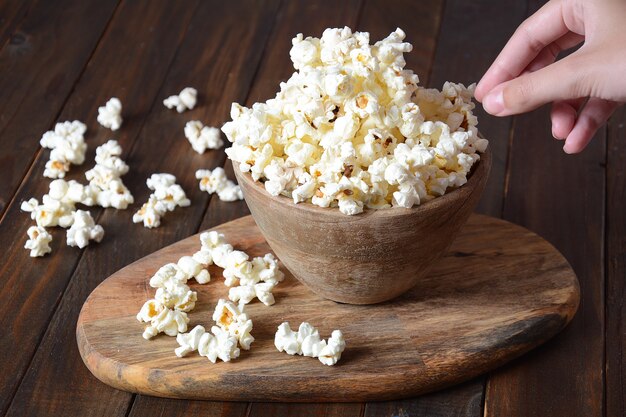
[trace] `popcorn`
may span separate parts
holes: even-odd
[[[240,351],[237,347],[237,342],[236,338],[223,331],[218,327],[213,326],[211,330],[213,334],[207,332],[203,326],[198,325],[188,333],[179,333],[176,339],[180,347],[175,349],[175,353],[178,357],[182,357],[193,351],[198,351],[199,354],[208,358],[212,363],[216,363],[218,358],[225,362],[227,362],[240,356]]]
[[[121,114],[122,108],[122,104],[118,98],[112,97],[114,98],[109,99],[105,105],[98,108],[98,113],[97,120],[103,127],[108,128],[114,131],[118,130],[122,123],[122,118]]]
[[[32,198],[21,204],[21,210],[27,212],[31,212],[31,218],[34,219],[39,227],[48,227],[59,226],[65,228],[70,227],[74,221],[73,212],[74,208],[73,205],[57,200],[46,194],[43,198],[41,206],[36,198]]]
[[[142,307],[137,316],[138,321],[151,323],[145,329],[143,333],[143,338],[148,340],[160,333],[164,333],[169,336],[177,336],[177,334],[186,332],[189,319],[185,312],[178,310],[172,310],[166,307],[155,300],[148,300]]]
[[[178,95],[174,95],[170,96],[163,101],[163,104],[169,109],[176,108],[177,113],[181,113],[188,109],[190,110],[194,108],[196,104],[197,98],[197,90],[191,87],[187,87],[182,90]]]
[[[134,198],[131,193],[121,180],[121,176],[128,172],[128,166],[120,157],[122,152],[122,148],[116,140],[110,140],[96,149],[96,165],[84,174],[89,182],[89,194],[94,201],[103,208],[112,207],[119,209],[126,209],[129,205],[134,203]]]
[[[96,225],[91,215],[88,211],[78,210],[73,213],[73,224],[67,231],[67,246],[77,246],[82,249],[88,245],[90,240],[93,240],[97,242],[101,241],[104,235],[104,231],[101,225]]]
[[[149,285],[154,288],[165,288],[171,286],[175,286],[179,284],[183,284],[188,281],[189,277],[176,263],[168,263],[160,268],[151,278],[149,282]]]
[[[40,141],[42,147],[51,149],[50,159],[46,164],[44,172],[44,176],[50,178],[64,178],[70,167],[70,164],[80,165],[84,162],[87,145],[84,140],[84,134],[86,130],[86,125],[79,121],[57,123],[54,130],[44,133]]]
[[[198,325],[189,332],[187,333],[180,333],[175,337],[180,347],[175,349],[175,353],[177,357],[182,357],[186,356],[189,352],[197,351],[200,345],[202,338],[206,333],[205,327]]]
[[[229,202],[241,200],[243,199],[243,194],[239,186],[227,179],[224,169],[220,167],[218,167],[212,170],[204,169],[196,171],[196,179],[200,180],[199,185],[200,189],[210,194],[217,193],[220,200]]]
[[[222,147],[224,143],[220,135],[220,130],[214,127],[205,126],[199,121],[190,121],[185,125],[184,132],[185,136],[189,141],[193,148],[197,153],[202,154],[208,149],[218,149]]]
[[[178,268],[190,278],[187,279],[195,278],[199,284],[207,284],[210,280],[210,276],[209,271],[204,268],[208,266],[209,262],[205,263],[201,263],[192,257],[188,256],[184,256],[179,259],[177,264]]]
[[[335,365],[340,358],[342,353],[345,349],[345,343],[342,332],[339,330],[334,330],[331,336],[326,345],[319,351],[318,358],[323,364],[330,366]]]
[[[170,174],[164,173],[152,174],[146,181],[148,188],[154,191],[149,197],[147,202],[134,214],[132,219],[134,223],[143,223],[144,227],[153,228],[160,226],[160,220],[166,212],[172,211],[177,207],[187,207],[191,203],[181,186],[176,183],[176,177]]]
[[[32,226],[27,230],[27,234],[29,238],[26,242],[24,248],[30,250],[30,257],[39,257],[51,252],[49,244],[52,240],[52,236],[47,232],[45,228],[38,226]]]
[[[156,301],[168,308],[186,312],[190,311],[195,307],[195,303],[197,300],[197,293],[191,290],[186,284],[176,283],[176,284],[164,286],[157,289],[155,296]]]
[[[235,337],[242,349],[249,350],[251,344],[255,339],[250,333],[253,327],[253,323],[241,309],[231,302],[220,298],[213,314],[213,318],[219,328],[226,332],[231,336]]]
[[[240,279],[245,280],[251,273],[253,269],[251,264],[248,260],[249,256],[242,251],[234,250],[235,251],[230,251],[225,255],[224,264],[225,265],[223,275],[225,279],[225,285],[230,287],[238,284]]]
[[[282,83],[276,97],[248,108],[232,103],[231,120],[221,128],[232,145],[226,149],[227,155],[242,172],[249,172],[254,181],[263,181],[268,194],[292,198],[295,204],[305,202],[324,207],[337,207],[345,215],[357,215],[366,209],[380,209],[392,207],[413,207],[463,185],[471,169],[489,144],[486,140],[478,137],[477,120],[473,113],[472,97],[474,87],[446,82],[441,91],[418,86],[419,77],[405,67],[404,53],[411,51],[412,46],[404,41],[405,33],[399,29],[372,45],[367,32],[353,32],[347,27],[340,29],[326,29],[319,39],[298,34],[292,41],[290,56],[296,70],[288,81]],[[202,187],[215,191],[220,180],[205,172],[197,175]]]
[[[251,302],[254,298],[258,298],[261,302],[267,306],[273,305],[275,301],[272,291],[276,284],[274,283],[267,283],[262,283],[233,287],[229,289],[229,299],[234,302],[239,301],[239,305],[242,306]]]
[[[275,346],[280,352],[284,352],[292,355],[302,355],[310,357],[317,357],[323,363],[330,366],[336,364],[345,348],[345,342],[341,331],[335,330],[327,342],[321,338],[318,330],[306,322],[302,322],[297,332],[294,332],[290,327],[288,321],[279,325],[275,337]]]

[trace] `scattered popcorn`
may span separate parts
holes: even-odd
[[[47,194],[43,196],[43,200],[41,206],[36,198],[32,198],[21,204],[21,211],[30,212],[32,220],[33,218],[39,227],[50,227],[59,226],[65,228],[70,227],[74,220],[73,216],[74,206],[65,202],[57,200]]]
[[[330,366],[335,365],[341,357],[341,355],[345,348],[345,343],[342,332],[339,330],[334,330],[331,336],[326,345],[321,350],[318,355],[318,359],[324,364]]]
[[[220,200],[229,202],[241,200],[243,199],[243,194],[239,186],[227,179],[224,169],[220,167],[218,167],[212,170],[204,169],[196,171],[196,179],[200,180],[199,185],[200,189],[207,192],[209,194],[217,193]]]
[[[113,132],[119,129],[122,123],[122,115],[121,117],[122,106],[121,102],[118,98],[112,97],[114,98],[109,99],[105,105],[98,108],[98,113],[97,120],[103,127],[111,129]]]
[[[197,293],[190,290],[190,287],[185,284],[178,283],[176,284],[158,288],[155,295],[155,300],[166,307],[175,310],[187,312],[191,311],[195,307],[195,303],[197,300]]]
[[[250,303],[254,298],[258,298],[261,302],[267,306],[273,305],[275,301],[272,291],[276,284],[263,282],[263,283],[237,286],[229,289],[229,299],[234,302],[239,302],[240,306]]]
[[[211,330],[216,340],[216,347],[215,351],[217,358],[221,359],[222,361],[227,362],[240,356],[240,350],[237,346],[237,338],[233,335],[217,326],[213,326]],[[216,362],[211,359],[213,355],[208,355],[209,352],[204,352],[199,349],[199,353],[203,356],[207,356],[212,362]]]
[[[285,352],[291,355],[302,355],[310,357],[316,357],[323,363],[330,366],[336,364],[345,348],[345,343],[341,331],[334,330],[328,342],[320,338],[319,331],[308,323],[304,322],[300,326],[297,333],[290,328],[288,321],[279,325],[275,337],[275,346],[281,352]]]
[[[191,87],[187,87],[182,90],[178,95],[174,95],[170,96],[163,101],[163,104],[169,109],[175,108],[178,113],[182,113],[186,110],[190,110],[194,108],[196,104],[197,98],[197,90]]]
[[[90,240],[93,240],[97,242],[101,241],[104,235],[104,231],[101,225],[96,225],[91,215],[88,211],[76,210],[73,215],[73,222],[71,227],[67,231],[67,246],[77,246],[82,249],[88,245]]]
[[[27,230],[27,234],[29,238],[26,242],[24,248],[30,250],[30,257],[39,257],[51,252],[51,249],[49,245],[53,237],[47,232],[45,228],[38,226],[32,226]]]
[[[233,146],[226,149],[227,156],[244,172],[249,172],[255,181],[262,181],[269,194],[292,198],[295,203],[307,202],[323,207],[337,207],[343,214],[356,215],[367,209],[380,209],[392,207],[413,207],[463,185],[472,168],[488,145],[488,141],[478,137],[477,120],[472,111],[475,105],[471,102],[474,87],[446,82],[441,91],[419,87],[417,75],[405,68],[404,53],[412,51],[411,44],[404,42],[405,33],[398,28],[386,38],[371,45],[368,32],[353,32],[347,27],[341,29],[326,29],[321,38],[297,36],[292,40],[291,58],[296,71],[288,81],[280,84],[280,90],[274,98],[247,108],[234,103],[231,109],[231,119],[221,128]],[[210,172],[197,175],[202,187],[216,189]]]
[[[200,284],[207,284],[210,280],[210,276],[209,271],[205,269],[208,265],[210,261],[205,263],[197,261],[194,257],[186,256],[182,256],[179,260],[177,264],[180,270],[184,273],[189,277],[188,279],[194,278]]]
[[[221,137],[220,129],[213,127],[205,126],[199,121],[190,121],[185,125],[184,132],[185,136],[189,141],[193,148],[197,153],[202,154],[208,149],[218,149],[222,147],[224,143]]]
[[[213,325],[211,332],[213,333],[208,333],[203,326],[198,325],[188,333],[178,333],[177,338],[180,347],[175,349],[175,353],[178,357],[182,357],[193,351],[198,351],[199,355],[207,357],[212,363],[216,363],[218,358],[226,363],[240,356],[240,351],[237,347],[237,339],[220,328]]]
[[[189,332],[187,333],[180,333],[175,337],[180,347],[175,349],[175,354],[179,357],[183,357],[192,352],[197,351],[201,341],[202,337],[206,332],[205,327],[198,325]]]
[[[120,144],[115,140],[110,140],[96,149],[96,166],[84,174],[89,182],[89,186],[95,191],[95,199],[97,204],[104,208],[111,207],[118,209],[126,209],[129,205],[134,203],[134,198],[120,177],[128,172],[128,166],[120,157],[122,150]]]
[[[134,223],[138,223],[143,222],[144,227],[153,228],[160,226],[160,220],[166,212],[172,211],[177,207],[187,207],[191,203],[181,186],[176,183],[176,177],[170,174],[164,173],[153,174],[146,181],[148,188],[154,191],[149,197],[147,202],[134,214],[132,219]]]
[[[138,321],[151,323],[144,329],[143,338],[148,340],[160,333],[164,333],[169,336],[177,336],[177,334],[186,332],[189,319],[186,313],[182,311],[169,309],[155,300],[148,300],[142,307],[137,316]]]
[[[253,323],[243,311],[232,302],[220,298],[213,314],[213,319],[216,323],[218,327],[222,329],[232,336],[236,337],[241,347],[245,350],[249,350],[251,344],[255,339],[250,333],[253,327]]]
[[[86,125],[79,121],[57,123],[54,130],[44,133],[40,141],[42,147],[51,149],[50,159],[46,164],[44,172],[44,176],[50,178],[64,178],[70,167],[70,164],[79,165],[84,162],[87,145],[84,140],[84,134],[86,130]]]

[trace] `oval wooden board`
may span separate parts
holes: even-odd
[[[298,282],[286,271],[287,279],[275,289],[276,304],[268,308],[256,301],[245,307],[254,324],[252,349],[233,362],[214,364],[194,353],[182,359],[174,355],[176,339],[161,334],[149,342],[140,337],[144,326],[134,318],[143,302],[155,294],[147,281],[159,267],[199,248],[198,236],[193,236],[150,255],[122,269],[101,283],[86,300],[77,324],[77,341],[84,363],[97,378],[118,389],[156,396],[196,399],[265,401],[360,401],[402,398],[430,391],[463,381],[492,369],[544,342],[562,329],[574,315],[579,301],[578,281],[566,260],[547,242],[525,229],[495,218],[473,215],[448,252],[422,283],[400,298],[379,305],[359,306],[340,304],[320,298]],[[316,359],[279,353],[273,345],[274,330],[284,320],[296,328],[303,320],[312,323],[326,339],[334,328],[343,330],[347,346],[340,363],[330,368]],[[212,281],[206,285],[190,284],[199,293],[196,308],[190,314],[190,328],[200,323],[209,329],[212,324],[211,314],[218,299],[228,297],[219,268],[211,266]],[[217,227],[235,247],[255,256],[266,254],[270,250],[250,216]]]

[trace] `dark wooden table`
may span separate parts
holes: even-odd
[[[480,114],[480,129],[490,140],[495,159],[489,183],[478,210],[525,226],[552,242],[569,260],[581,281],[582,301],[577,315],[567,329],[545,345],[502,368],[460,386],[416,398],[391,402],[324,404],[227,403],[171,400],[135,395],[110,388],[93,377],[81,362],[74,336],[76,320],[84,299],[104,278],[134,260],[192,234],[248,213],[245,203],[223,203],[199,190],[193,173],[200,167],[228,166],[223,150],[196,155],[182,134],[185,121],[196,119],[217,127],[227,120],[232,101],[249,104],[272,97],[280,81],[292,73],[288,55],[291,37],[298,33],[319,36],[325,27],[347,26],[371,32],[373,40],[380,39],[399,26],[404,29],[415,48],[406,59],[425,85],[440,87],[446,79],[468,83],[478,80],[520,22],[540,6],[542,1],[452,0],[390,1],[386,0],[306,1],[180,1],[72,0],[44,1],[0,1],[0,245],[2,259],[0,277],[0,414],[10,416],[168,416],[181,415],[262,416],[545,416],[618,417],[626,414],[626,311],[624,297],[626,220],[624,205],[626,153],[626,109],[620,109],[583,154],[567,157],[551,136],[547,107],[523,116],[500,119]],[[130,221],[138,203],[126,210],[92,208],[91,212],[107,232],[104,241],[82,250],[65,246],[63,230],[54,230],[53,254],[32,260],[23,246],[31,219],[19,210],[21,201],[45,194],[49,181],[41,176],[49,153],[40,149],[38,139],[58,121],[77,119],[87,122],[88,162],[72,169],[68,178],[83,180],[84,171],[92,165],[95,146],[112,137],[120,141],[132,171],[124,178],[139,204],[147,199],[146,177],[155,172],[175,173],[193,204],[168,215],[161,227],[152,231]],[[97,108],[113,95],[122,99],[125,124],[115,134],[96,123]],[[182,115],[167,110],[160,102],[188,85],[199,89],[199,107]]]

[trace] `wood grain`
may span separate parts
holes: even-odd
[[[626,308],[625,304],[626,296],[626,223],[624,200],[624,195],[626,188],[626,119],[626,108],[622,107],[613,116],[608,126],[607,165],[607,200],[606,237],[607,241],[606,302],[606,361],[605,365],[606,381],[606,416],[626,416]]]
[[[299,401],[353,401],[407,397],[466,380],[501,364],[538,345],[563,328],[576,311],[578,300],[577,281],[567,263],[552,246],[528,231],[500,220],[475,215],[464,228],[447,255],[418,286],[394,302],[373,306],[356,306],[336,303],[317,297],[289,275],[275,291],[277,304],[269,308],[257,303],[247,306],[247,312],[255,322],[254,334],[257,339],[251,352],[244,352],[239,360],[212,366],[205,358],[195,355],[182,359],[173,356],[176,340],[165,336],[146,341],[141,338],[142,325],[135,320],[135,313],[154,291],[147,284],[151,275],[163,264],[195,251],[199,245],[198,236],[193,236],[150,255],[112,275],[89,296],[78,319],[77,334],[79,349],[87,367],[101,380],[120,389],[160,396],[197,399]],[[287,320],[294,325],[304,320],[312,322],[325,336],[338,327],[344,332],[348,345],[339,367],[329,368],[310,358],[290,356],[277,352],[272,342],[277,324]],[[250,216],[220,226],[219,230],[238,248],[255,257],[270,250]],[[208,327],[216,300],[227,295],[227,288],[220,283],[219,269],[211,267],[213,279],[210,285],[191,284],[199,298],[189,326],[201,323]],[[517,241],[519,246],[511,247],[510,241]]]
[[[89,59],[117,4],[117,0],[99,1],[93,4],[72,0],[62,0],[53,2],[38,2],[14,31],[11,41],[0,52],[0,134],[4,151],[0,159],[4,171],[0,182],[0,217],[5,210],[39,149],[38,142],[43,132],[51,128],[58,114]]]
[[[566,155],[562,150],[563,142],[552,139],[548,106],[516,118],[510,159],[508,188],[504,208],[505,219],[529,228],[555,245],[570,262],[579,279],[581,288],[581,308],[569,327],[551,342],[524,358],[490,375],[485,402],[485,415],[490,416],[526,417],[547,415],[581,417],[603,417],[604,377],[604,263],[605,139],[605,130],[599,132],[586,150],[579,155]],[[542,1],[532,1],[529,14],[542,5]]]
[[[269,194],[262,183],[254,181],[250,175],[235,168],[235,173],[253,217],[271,248],[295,277],[318,295],[341,303],[358,304],[375,304],[393,299],[416,285],[445,252],[473,210],[485,186],[491,164],[490,153],[488,148],[475,166],[466,184],[439,197],[409,209],[379,210],[365,210],[361,215],[347,216],[336,209],[321,208],[310,203],[294,204],[291,199],[281,196],[277,198]]]
[[[144,18],[146,39],[135,35],[134,42],[146,44],[152,53],[168,54],[166,62],[158,65],[161,79],[149,74],[160,61],[157,57],[144,58],[130,53],[129,58],[140,63],[137,77],[151,83],[159,81],[152,89],[151,101],[137,122],[141,128],[124,146],[128,153],[124,156],[132,169],[124,180],[135,196],[137,203],[127,210],[104,210],[99,220],[107,232],[104,241],[88,248],[78,263],[63,297],[11,407],[8,415],[27,415],[41,413],[65,413],[69,415],[124,416],[132,396],[103,386],[84,368],[75,345],[67,346],[64,341],[73,338],[74,327],[66,323],[75,323],[83,301],[105,276],[138,258],[195,232],[206,207],[207,194],[199,190],[194,174],[195,169],[223,160],[223,152],[209,152],[201,156],[193,152],[182,131],[188,117],[197,118],[211,124],[228,111],[231,102],[245,95],[261,54],[277,5],[275,1],[258,3],[253,9],[244,1],[220,5],[221,9],[214,4],[203,2],[195,11],[192,4],[182,3],[174,9],[152,8],[150,2],[128,4],[138,10],[161,21]],[[150,230],[131,222],[132,214],[147,197],[146,179],[151,173],[165,171],[174,173],[194,204],[190,207],[169,213],[159,229]],[[200,96],[197,108],[182,116],[165,108],[161,102],[163,98],[189,84],[197,86]],[[70,374],[82,385],[78,397],[74,392],[77,388],[70,385],[56,385],[53,381],[63,380]],[[169,27],[172,32],[159,31],[160,38],[154,40],[153,27]],[[120,35],[124,35],[129,27],[125,20],[119,22]],[[117,86],[129,85],[129,75],[116,80]],[[209,86],[224,85],[219,95]],[[62,361],[50,363],[48,357],[60,357]],[[219,65],[211,65],[219,55],[223,58]],[[141,91],[131,97],[143,100]],[[142,20],[141,12],[132,18]],[[234,53],[240,47],[247,53]],[[223,54],[222,47],[232,52]],[[232,77],[239,82],[227,82]],[[172,47],[164,48],[165,42]],[[139,48],[131,44],[128,48]],[[126,13],[119,16],[131,17]]]
[[[515,29],[525,18],[527,5],[522,1],[506,2],[498,0],[482,0],[474,1],[452,0],[446,2],[445,9],[435,55],[431,76],[428,82],[431,87],[441,88],[445,81],[461,82],[467,85],[478,82],[500,51]],[[487,114],[482,108],[482,104],[478,103],[474,112],[478,118],[480,131],[490,142],[492,157],[492,169],[482,197],[477,206],[477,212],[501,217],[503,206],[507,159],[513,118],[498,118]]]

